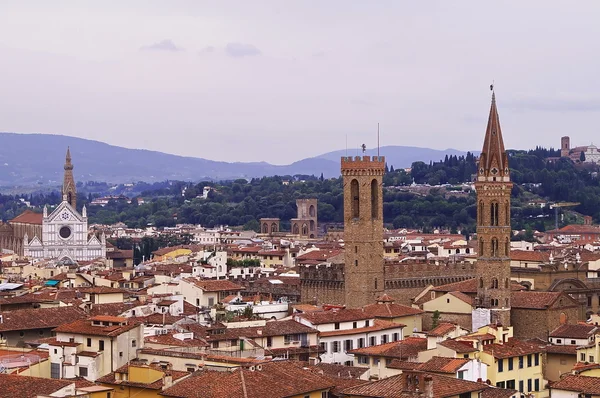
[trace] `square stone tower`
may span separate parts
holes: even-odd
[[[491,107],[482,151],[479,159],[477,180],[475,184],[478,204],[477,219],[478,259],[476,265],[476,272],[478,287],[477,291],[476,306],[490,310],[490,322],[510,326],[511,273],[510,266],[510,239],[511,235],[510,200],[512,185],[507,154],[505,150],[495,99],[495,94],[493,94]]]
[[[344,200],[345,301],[347,307],[354,308],[374,303],[376,298],[384,293],[383,224],[383,203],[382,180],[385,169],[385,157],[341,157],[341,173],[343,178]]]

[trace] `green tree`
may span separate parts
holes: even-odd
[[[586,159],[584,151],[581,151],[579,159],[581,162],[585,162]]]
[[[439,310],[435,310],[433,313],[432,318],[432,328],[436,328],[439,324],[439,323],[441,316],[440,312]]]

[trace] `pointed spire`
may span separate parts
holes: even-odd
[[[75,210],[76,207],[76,188],[73,176],[73,165],[71,162],[71,158],[70,149],[68,146],[66,154],[64,168],[64,174],[62,194],[63,194],[63,201],[67,201]]]
[[[508,157],[505,150],[503,139],[496,103],[495,92],[492,92],[492,98],[491,105],[485,137],[483,146],[479,161],[478,180],[497,181],[509,181]]]
[[[87,210],[85,204],[82,209],[82,217],[85,218],[87,217]]]
[[[43,218],[47,218],[48,216],[47,207],[48,206],[44,205],[43,210]]]

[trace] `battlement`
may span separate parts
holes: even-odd
[[[385,157],[381,156],[372,156],[374,157],[366,156],[358,156],[354,157],[341,157],[341,168],[342,174],[351,174],[359,172],[366,172],[370,174],[383,175],[385,168]]]

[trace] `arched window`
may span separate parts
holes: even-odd
[[[316,216],[316,212],[315,207],[314,205],[310,205],[309,210],[309,215],[310,217],[314,217]]]
[[[482,288],[484,287],[484,282],[483,278],[480,278],[479,283],[479,287]]]
[[[498,280],[497,278],[493,278],[492,280],[491,287],[493,289],[497,289],[498,287]]]
[[[299,235],[299,228],[298,224],[294,224],[293,227],[293,234],[298,235]]]
[[[505,241],[505,255],[506,257],[510,257],[510,242],[508,238],[506,238]]]
[[[276,223],[272,223],[271,228],[271,233],[275,233],[279,231],[277,229],[277,225]]]
[[[508,289],[509,287],[509,278],[505,278],[505,289]]]
[[[498,212],[499,208],[497,202],[493,202],[491,205],[490,214],[490,225],[493,226],[498,226],[499,220],[499,216]]]
[[[479,202],[479,206],[478,215],[479,225],[483,225],[484,213],[484,202],[482,201]]]
[[[509,299],[507,298],[505,298],[505,307],[508,308],[509,306]]]
[[[268,227],[267,223],[264,223],[262,229],[262,233],[266,233],[264,234],[268,233]]]
[[[505,204],[505,225],[510,225],[510,206],[508,201],[506,201]]]
[[[357,219],[359,218],[360,212],[360,208],[359,210],[360,205],[359,188],[359,184],[357,180],[353,179],[351,182],[351,196],[352,200],[351,205],[351,212],[352,218]]]
[[[492,244],[491,252],[491,256],[494,257],[498,257],[499,253],[498,252],[498,239],[496,238],[492,238],[491,244]]]
[[[484,242],[483,238],[480,238],[479,243],[479,256],[484,256]]]
[[[302,234],[304,235],[308,235],[308,226],[307,224],[303,224],[302,229]]]
[[[310,226],[310,231],[313,232],[315,231],[315,222],[314,220],[310,220],[309,222]]]
[[[379,185],[377,179],[373,179],[371,183],[371,210],[372,214],[371,215],[372,219],[378,219],[379,217],[379,189],[378,191]]]

